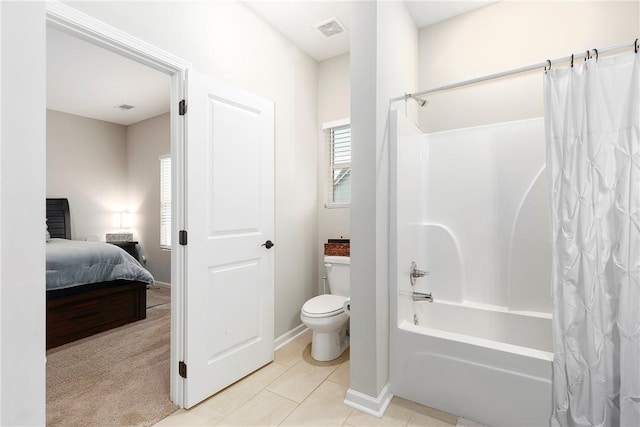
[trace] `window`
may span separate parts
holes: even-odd
[[[351,133],[349,119],[328,123],[323,126],[327,150],[327,154],[328,163],[326,180],[327,180],[326,190],[325,207],[330,208],[345,207],[349,207],[350,203],[351,189]]]
[[[160,248],[171,250],[171,157],[167,155],[160,157]]]

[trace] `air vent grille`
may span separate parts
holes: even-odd
[[[345,32],[344,26],[335,18],[331,18],[331,19],[324,21],[314,25],[314,28],[326,37],[328,38],[344,32]]]

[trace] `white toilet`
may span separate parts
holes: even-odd
[[[345,310],[349,303],[350,287],[350,258],[345,256],[324,256],[330,293],[317,296],[309,300],[303,305],[300,316],[302,321],[313,333],[311,348],[311,355],[314,360],[321,361],[328,361],[333,360],[340,356],[349,345],[349,337],[347,333],[349,316],[349,309]]]

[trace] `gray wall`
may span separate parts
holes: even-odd
[[[95,236],[104,241],[106,232],[119,232],[112,225],[112,216],[114,212],[122,212],[127,206],[127,178],[126,157],[127,151],[126,126],[51,110],[47,110],[47,197],[65,197],[69,199],[71,218],[71,231],[73,240],[84,240],[89,236]]]
[[[101,241],[105,241],[105,232],[132,232],[134,239],[139,242],[139,254],[147,257],[146,266],[157,281],[167,284],[171,283],[170,252],[159,248],[159,200],[160,186],[159,156],[171,153],[169,113],[128,126],[121,125],[47,109],[47,197],[65,197],[69,199],[72,225],[72,239],[84,240],[89,236],[96,236]],[[114,228],[112,222],[113,212],[132,212],[133,225],[125,229]]]
[[[171,153],[170,115],[168,113],[131,125],[127,127],[127,147],[126,164],[127,170],[128,206],[135,212],[136,222],[134,226],[134,231],[140,243],[140,255],[146,256],[147,260],[146,266],[157,281],[170,284],[171,280],[171,251],[160,249],[160,171],[159,156]]]

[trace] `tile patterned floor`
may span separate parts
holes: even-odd
[[[208,399],[190,410],[180,409],[155,425],[157,426],[342,426],[353,427],[376,426],[419,426],[450,427],[456,425],[456,416],[395,397],[381,419],[366,414],[343,404],[349,381],[349,351],[333,362],[316,362],[310,356],[311,333],[307,332],[277,351],[273,362]]]

